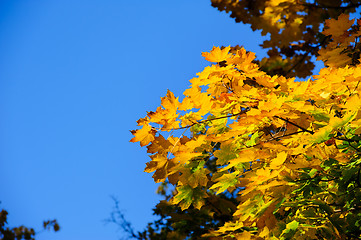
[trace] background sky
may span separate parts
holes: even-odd
[[[155,192],[157,187],[150,174],[142,172],[146,164],[150,159],[140,145],[128,142],[133,137],[129,131],[136,128],[136,120],[146,115],[146,111],[155,110],[168,89],[180,96],[189,85],[189,81],[208,64],[200,54],[216,46],[241,45],[263,58],[264,51],[258,45],[263,39],[258,32],[252,32],[249,26],[237,24],[225,13],[211,7],[210,0],[159,0],[155,1],[141,0],[134,1],[120,0],[65,0],[59,1],[37,0],[0,0],[0,7],[0,207],[9,211],[8,222],[10,226],[24,225],[41,231],[43,220],[57,218],[62,230],[56,233],[44,232],[36,236],[37,240],[74,240],[117,239],[122,235],[113,225],[104,225],[103,220],[109,216],[113,206],[111,195],[117,196],[121,208],[136,230],[143,230],[147,223],[153,220],[152,209],[160,199]]]

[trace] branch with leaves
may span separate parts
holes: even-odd
[[[307,81],[301,81],[276,75],[272,76],[261,70],[255,59],[255,54],[242,48],[235,50],[230,47],[219,48],[215,46],[210,52],[202,53],[206,60],[212,63],[190,81],[192,86],[184,92],[182,100],[168,90],[167,95],[161,99],[161,106],[138,121],[139,129],[131,132],[135,136],[130,140],[146,147],[151,159],[146,165],[145,172],[153,172],[154,181],[173,185],[175,190],[170,198],[164,201],[162,207],[177,207],[183,214],[170,216],[173,222],[182,221],[190,211],[204,214],[208,216],[227,216],[222,224],[213,224],[211,228],[201,232],[203,238],[224,239],[233,238],[246,239],[351,239],[355,236],[361,237],[361,210],[355,206],[361,205],[360,169],[361,161],[361,92],[359,85],[361,78],[361,65],[352,60],[352,56],[338,52],[340,47],[347,49],[351,42],[361,34],[353,29],[359,29],[360,21],[349,20],[349,16],[344,14],[335,19],[325,21],[326,30],[322,34],[329,35],[334,44],[327,45],[327,51],[320,51],[320,57],[329,65]],[[209,204],[222,195],[228,195],[234,200],[227,210]],[[167,237],[181,232],[167,228]],[[181,134],[176,132],[180,129],[186,130]],[[191,231],[183,234],[190,237]]]

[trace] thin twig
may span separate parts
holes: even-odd
[[[139,239],[140,239],[135,233],[131,223],[126,220],[124,215],[120,209],[119,206],[119,202],[117,198],[113,196],[111,196],[115,204],[114,209],[111,213],[110,218],[104,220],[105,223],[112,223],[116,224],[119,228],[120,229],[129,235],[130,238]]]
[[[182,127],[170,129],[164,129],[163,131],[177,130],[186,129],[187,129],[195,125],[203,123],[209,121],[217,120],[221,119],[228,118],[240,115],[245,113],[250,110],[248,109],[246,109],[240,112],[235,114],[227,115],[223,116],[210,119],[206,119],[199,121],[196,122],[192,124]]]
[[[360,79],[355,87],[356,88],[352,91],[355,92],[358,87],[358,86],[360,82]]]
[[[309,53],[310,52],[307,52],[303,54],[302,58],[298,61],[289,69],[285,72],[285,76],[286,76],[299,65],[305,60]]]
[[[306,129],[290,121],[289,120],[282,117],[276,116],[274,116],[274,117],[282,120],[286,122],[299,128],[305,132],[307,132],[311,134],[314,134],[314,132]]]

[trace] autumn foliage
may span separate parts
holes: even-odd
[[[212,6],[221,11],[230,12],[230,17],[234,18],[236,22],[241,22],[245,24],[249,24],[253,30],[260,30],[262,35],[269,36],[260,46],[268,50],[268,56],[259,61],[261,69],[272,75],[278,74],[287,77],[307,77],[311,75],[314,68],[314,57],[317,57],[320,49],[326,47],[331,41],[330,36],[319,32],[326,19],[337,19],[340,14],[355,12],[357,7],[361,4],[360,0],[299,0],[211,0]],[[359,51],[353,51],[355,50],[344,45],[337,50],[346,54],[355,54],[359,56]],[[344,30],[340,24],[340,31]],[[337,29],[337,25],[332,25]]]
[[[216,47],[202,54],[211,64],[190,81],[192,86],[184,91],[183,97],[177,97],[169,90],[157,109],[138,121],[139,129],[132,131],[133,136],[132,142],[140,142],[140,146],[146,146],[151,159],[146,166],[145,171],[153,174],[154,181],[169,183],[176,188],[161,204],[162,208],[175,207],[180,209],[176,216],[182,216],[181,212],[191,213],[195,211],[212,223],[199,236],[211,239],[361,239],[361,85],[361,69],[358,44],[361,21],[350,20],[348,14],[341,14],[335,19],[326,20],[322,37],[328,41],[317,53],[318,59],[322,60],[327,66],[304,82],[280,75],[267,73],[255,59],[255,54],[242,48]],[[282,22],[275,19],[275,25],[266,25],[270,4],[276,4],[272,13],[277,15],[279,7],[288,8],[294,1],[254,1],[261,5],[265,18],[258,24],[270,32],[273,40]],[[285,35],[291,34],[294,28],[312,23],[304,14],[299,19],[294,17],[291,22],[283,22]],[[187,237],[181,233],[167,232],[168,239],[181,239]],[[301,31],[293,33],[292,38],[308,37]],[[287,48],[287,42],[283,42],[281,33],[277,45]],[[310,10],[307,17],[316,18]],[[308,9],[307,5],[298,8]],[[319,21],[312,26],[319,26]]]

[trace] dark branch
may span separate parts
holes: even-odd
[[[285,76],[286,76],[299,65],[303,62],[304,62],[304,61],[307,57],[309,53],[310,52],[307,52],[303,54],[302,58],[298,61],[289,69],[285,72]]]
[[[282,120],[290,124],[299,128],[305,132],[307,132],[311,134],[314,134],[314,132],[306,129],[290,121],[289,120],[282,117],[276,116],[274,116],[274,117]]]
[[[104,220],[106,224],[107,223],[112,223],[116,224],[119,228],[120,229],[127,234],[128,234],[128,237],[135,239],[140,239],[135,233],[135,232],[131,224],[131,223],[126,220],[124,215],[120,209],[119,206],[119,202],[117,198],[113,196],[111,196],[115,204],[114,209],[111,213],[110,218]]]

